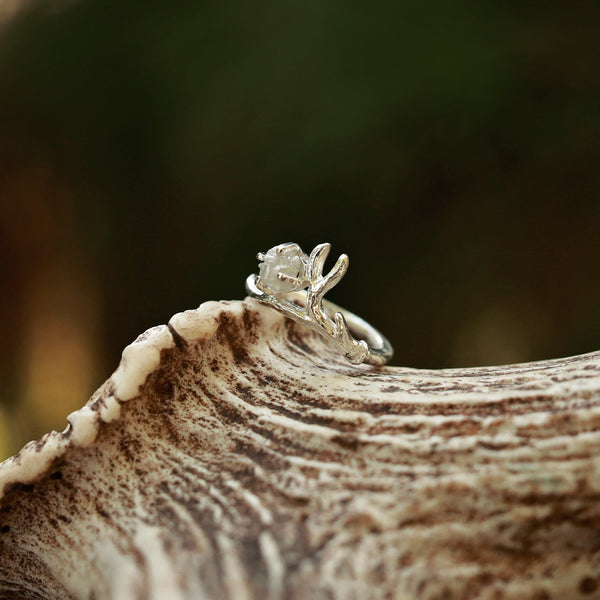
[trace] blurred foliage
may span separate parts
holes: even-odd
[[[304,0],[237,2],[82,0],[75,3],[45,2],[22,13],[0,31],[0,247],[3,251],[0,396],[14,439],[4,445],[13,448],[50,427],[62,428],[67,411],[76,409],[116,365],[122,347],[151,325],[166,322],[171,314],[209,299],[244,297],[244,277],[256,268],[255,253],[283,241],[297,241],[307,250],[323,240],[351,256],[351,271],[331,296],[384,330],[396,348],[395,363],[426,368],[522,361],[589,351],[600,347],[600,274],[598,264],[600,212],[600,12],[596,2],[502,2],[489,0],[421,3],[380,0],[373,3]]]

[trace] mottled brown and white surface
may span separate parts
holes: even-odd
[[[79,412],[71,414],[66,432],[50,434],[0,466],[0,599],[230,599],[234,600],[375,599],[494,599],[532,600],[600,598],[600,354],[505,367],[434,371],[349,366],[322,338],[249,299],[245,302],[211,303],[173,317],[169,324],[148,331],[126,350],[119,369]]]

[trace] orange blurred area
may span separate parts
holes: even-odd
[[[98,342],[97,337],[98,315],[97,299],[92,285],[85,274],[61,265],[53,265],[31,281],[27,293],[29,304],[25,306],[24,335],[20,362],[23,368],[21,398],[13,417],[18,429],[24,432],[35,430],[38,436],[49,428],[61,429],[66,426],[65,415],[81,407],[82,401],[88,397],[96,381],[98,366]]]
[[[69,213],[69,189],[58,178],[49,162],[44,161],[34,164],[17,164],[0,179],[0,196],[10,201],[2,204],[2,239],[8,259],[3,278],[5,315],[11,315],[2,322],[3,337],[8,343],[3,345],[2,393],[0,418],[1,450],[4,456],[16,451],[25,441],[39,437],[50,429],[62,430],[66,425],[65,415],[81,406],[97,383],[99,356],[98,330],[99,316],[97,285],[77,256],[65,250],[74,238],[73,225]]]

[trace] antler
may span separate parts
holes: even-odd
[[[331,335],[335,335],[336,329],[336,325],[331,318],[323,308],[322,303],[324,295],[338,283],[343,277],[348,269],[349,259],[347,255],[343,254],[339,257],[334,266],[328,274],[324,276],[322,273],[325,261],[331,249],[331,244],[327,243],[323,243],[316,246],[310,254],[307,272],[309,283],[310,283],[307,294],[307,315],[312,315],[319,324]]]

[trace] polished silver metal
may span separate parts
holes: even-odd
[[[285,243],[274,247],[265,253],[258,253],[257,257],[261,262],[259,275],[253,274],[246,279],[246,290],[250,296],[271,306],[288,317],[318,332],[332,341],[347,359],[354,364],[384,365],[393,356],[393,347],[382,334],[361,318],[329,301],[324,299],[324,295],[340,281],[347,271],[349,260],[347,255],[342,254],[328,274],[323,275],[323,267],[331,248],[329,243],[318,244],[308,256],[295,243]]]

